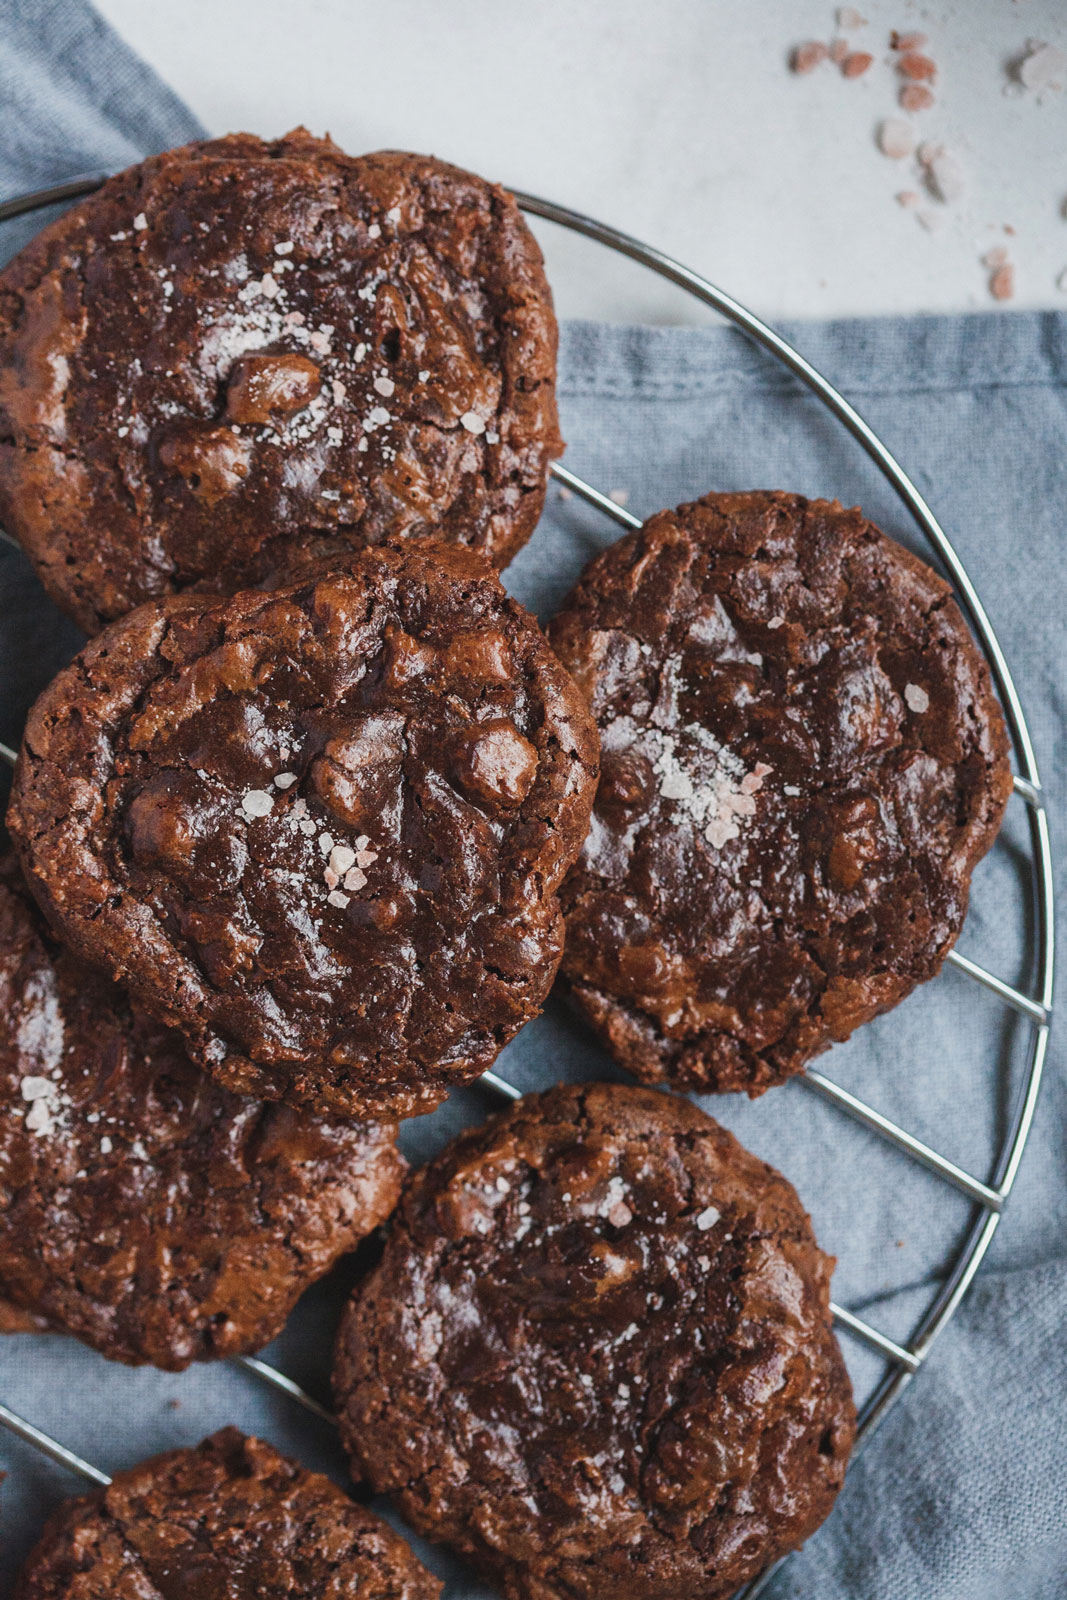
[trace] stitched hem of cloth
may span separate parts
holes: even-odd
[[[1061,385],[1067,382],[1067,312],[1048,311],[783,323],[776,328],[832,383],[852,397],[893,393]],[[573,321],[562,326],[560,392],[563,397],[652,398],[659,400],[753,390],[802,395],[810,391],[771,356],[732,327],[652,327]]]

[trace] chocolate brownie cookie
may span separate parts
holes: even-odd
[[[140,1600],[278,1600],[327,1600],[437,1600],[441,1586],[385,1522],[354,1503],[324,1476],[306,1470],[265,1444],[228,1427],[194,1448],[171,1451],[116,1476],[110,1487],[66,1502],[50,1520],[17,1581],[14,1600],[114,1600],[120,1596]]]
[[[54,600],[90,632],[143,601],[197,584],[226,594],[258,583],[308,547],[379,541],[388,532],[474,545],[503,566],[524,543],[540,515],[549,461],[561,452],[555,398],[556,326],[539,250],[511,196],[495,185],[428,157],[389,152],[354,158],[298,129],[277,142],[239,134],[173,150],[118,175],[47,229],[0,274],[0,517],[23,544]]]
[[[574,996],[620,1062],[644,1080],[757,1095],[936,974],[963,925],[972,870],[994,839],[1011,786],[1006,733],[987,669],[943,580],[853,509],[782,493],[716,494],[657,516],[593,561],[549,632],[554,646],[589,698],[603,742],[602,775],[589,839],[562,892],[567,923],[565,971]]]
[[[286,1099],[336,1114],[408,1114],[433,1107],[452,1085],[479,1075],[545,999],[560,958],[563,928],[556,890],[584,839],[596,779],[597,735],[582,700],[531,617],[505,591],[483,558],[459,548],[406,545],[354,551],[344,569],[309,576],[269,594],[251,590],[225,601],[187,594],[148,604],[108,628],[44,691],[28,721],[8,819],[39,901],[77,954],[126,982],[139,1005],[185,1034],[196,1059],[237,1092]]]
[[[469,1131],[409,1182],[381,1262],[351,1300],[341,1326],[334,1377],[342,1434],[357,1475],[389,1493],[418,1531],[452,1545],[499,1582],[509,1600],[717,1600],[806,1538],[828,1514],[843,1478],[855,1428],[850,1385],[828,1316],[830,1260],[820,1252],[793,1188],[691,1103],[643,1088],[588,1084],[528,1097],[483,1127]]]
[[[403,1163],[395,1144],[395,1126],[330,1121],[230,1094],[191,1065],[179,1037],[131,1010],[120,991],[53,942],[8,857],[0,866],[0,1285],[12,1308],[0,1304],[0,1330],[25,1331],[11,1320],[18,1314],[75,1334],[111,1358],[179,1370],[194,1360],[259,1349],[280,1330],[300,1293],[390,1213],[399,1194]]]

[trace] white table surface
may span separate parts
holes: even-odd
[[[787,70],[791,45],[835,36],[835,7],[820,0],[375,0],[97,0],[100,9],[217,133],[242,128],[273,136],[301,121],[354,152],[383,147],[422,149],[598,216],[672,253],[771,318],[991,308],[983,253],[1006,244],[1016,268],[1015,307],[1067,305],[1057,279],[1067,266],[1067,89],[1038,96],[1009,85],[1011,63],[1037,38],[1067,49],[1067,0],[957,0],[957,4],[864,0],[868,25],[848,37],[875,59],[865,76],[847,82],[829,62],[803,78]],[[876,147],[875,132],[884,116],[902,116],[887,34],[893,29],[926,31],[939,71],[936,106],[914,118],[922,138],[941,143],[959,159],[967,179],[963,196],[952,205],[921,201],[940,226],[931,233],[893,198],[899,190],[922,190],[917,163],[889,161]],[[653,322],[699,320],[700,308],[651,276],[547,225],[539,226],[561,315]]]

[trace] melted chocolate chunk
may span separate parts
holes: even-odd
[[[350,159],[336,146],[299,130],[272,144],[241,134],[175,149],[120,174],[43,231],[0,275],[0,518],[25,547],[54,600],[90,632],[141,602],[196,585],[226,594],[283,572],[308,550],[339,549],[396,534],[470,544],[503,566],[526,541],[541,511],[549,461],[561,451],[555,400],[556,326],[539,250],[512,198],[500,188],[428,157],[388,152]]]
[[[597,741],[589,715],[532,618],[505,593],[491,568],[471,551],[405,544],[353,552],[344,567],[315,573],[269,594],[249,591],[225,601],[190,595],[152,603],[107,628],[47,689],[30,716],[8,820],[42,907],[76,953],[127,984],[139,1006],[185,1034],[195,1058],[229,1088],[337,1114],[407,1114],[436,1105],[450,1085],[476,1077],[543,1003],[560,959],[563,926],[556,892],[585,835],[596,778]]]
[[[437,1600],[442,1587],[385,1522],[355,1504],[323,1475],[305,1470],[264,1443],[228,1427],[192,1449],[174,1450],[117,1475],[109,1488],[67,1502],[51,1518],[15,1585],[15,1600],[114,1600],[118,1595],[147,1600],[323,1600],[327,1596],[358,1596],[360,1600]]]
[[[179,1370],[192,1361],[259,1349],[280,1331],[299,1294],[390,1213],[397,1199],[404,1165],[395,1145],[395,1126],[333,1122],[231,1094],[204,1076],[188,1059],[179,1037],[132,1010],[119,990],[54,943],[9,858],[0,863],[0,1285],[13,1306],[0,1302],[0,1330],[14,1332],[51,1327],[77,1335],[112,1359]]]
[[[469,1131],[409,1182],[380,1264],[353,1296],[340,1330],[335,1375],[342,1435],[357,1475],[395,1500],[416,1529],[470,1557],[514,1600],[649,1600],[666,1596],[718,1600],[808,1537],[827,1515],[842,1481],[855,1427],[851,1390],[828,1312],[830,1268],[791,1185],[689,1102],[630,1086],[569,1086],[525,1099],[483,1127]]]
[[[779,493],[713,495],[657,516],[594,560],[550,630],[552,644],[587,696],[602,735],[602,777],[588,841],[562,892],[568,932],[564,968],[572,993],[619,1061],[644,1080],[757,1094],[801,1070],[811,1057],[937,974],[965,919],[971,872],[996,835],[1011,786],[1006,732],[985,664],[944,581],[853,509]]]

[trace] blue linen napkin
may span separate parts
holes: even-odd
[[[1015,1193],[975,1286],[917,1378],[854,1466],[833,1517],[774,1581],[773,1595],[801,1600],[1052,1600],[1067,1593],[1067,1341],[1067,1183],[1064,1054],[1055,1037],[1045,1087]],[[1058,800],[1065,783],[1067,317],[1050,314],[839,322],[784,330],[880,431],[939,514],[984,598],[1017,680],[1048,790]],[[864,455],[809,394],[762,353],[711,319],[698,330],[569,325],[562,331],[561,406],[570,467],[606,491],[623,490],[639,515],[713,489],[782,487],[859,503],[890,533],[915,543],[900,505]],[[753,1104],[730,1096],[704,1105],[796,1184],[824,1245],[839,1257],[834,1296],[900,1341],[909,1337],[959,1248],[973,1211],[953,1190],[793,1082]],[[90,169],[116,167],[200,133],[193,117],[88,7],[75,0],[0,0],[0,102],[4,110],[0,198]],[[329,1428],[227,1364],[177,1375],[120,1367],[57,1335],[0,1340],[0,1398],[109,1471],[233,1421],[344,1481],[343,1461]],[[1027,1026],[953,971],[820,1060],[821,1069],[981,1178],[987,1178],[1024,1067]],[[0,738],[16,743],[26,706],[79,641],[44,597],[22,556],[0,552]],[[1028,854],[1022,801],[1013,798],[1002,838],[978,873],[961,949],[1011,982],[1029,985],[1032,932],[1024,907]],[[554,611],[588,558],[616,535],[606,519],[552,487],[541,527],[505,575],[509,587],[544,618]],[[5,1594],[48,1509],[79,1485],[25,1446],[0,1433],[0,1594]],[[501,1057],[499,1072],[526,1090],[566,1078],[617,1076],[606,1056],[558,1000]],[[349,1264],[308,1294],[268,1357],[326,1398],[332,1328],[353,1270]],[[486,1091],[471,1088],[402,1130],[407,1154],[419,1161],[494,1106]],[[425,1560],[449,1580],[448,1600],[473,1600],[488,1593],[446,1556],[415,1541]],[[861,1345],[842,1339],[860,1398],[871,1391],[884,1369]],[[39,216],[0,228],[0,259],[6,259],[41,224]]]

